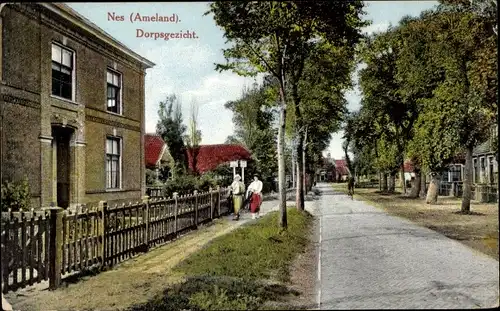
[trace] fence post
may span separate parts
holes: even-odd
[[[63,214],[64,210],[58,207],[54,207],[50,209],[50,229],[49,252],[50,256],[49,265],[49,289],[53,290],[58,288],[61,282],[61,275],[62,253],[62,238]]]
[[[99,201],[98,205],[98,209],[101,220],[99,223],[99,229],[98,227],[101,242],[100,244],[101,264],[101,268],[105,267],[106,265],[106,258],[107,240],[106,236],[107,220],[106,213],[107,215],[107,202],[105,201]]]
[[[147,252],[149,248],[149,237],[150,233],[149,226],[150,217],[149,216],[149,196],[143,196],[142,198],[142,202],[144,207],[145,221],[145,231],[144,238],[145,236],[144,247],[144,252]]]
[[[197,230],[198,226],[198,191],[196,190],[194,190],[195,206],[195,217],[194,215],[195,221],[195,227]]]
[[[210,198],[210,219],[212,222],[213,218],[214,206],[213,195],[213,191],[212,187],[209,188]]]
[[[173,195],[174,201],[175,199],[174,212],[174,233],[177,237],[178,226],[177,226],[178,208],[178,192],[174,192]]]
[[[219,185],[217,187],[217,193],[218,195],[217,200],[217,204],[218,206],[217,205],[218,217],[222,216],[221,215],[220,209],[221,201],[221,189]]]

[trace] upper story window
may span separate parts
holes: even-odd
[[[69,100],[73,100],[73,91],[74,87],[73,83],[74,77],[74,53],[70,50],[56,44],[52,44],[52,95],[58,96]]]
[[[121,89],[122,83],[121,74],[118,73],[109,69],[107,71],[107,111],[115,113],[120,114],[122,113],[121,104]]]

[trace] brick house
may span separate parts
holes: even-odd
[[[129,49],[72,9],[66,5],[53,3],[17,3],[0,5],[0,17],[1,95],[0,100],[2,119],[1,146],[2,161],[1,165],[2,181],[18,181],[27,176],[32,196],[32,207],[55,205],[67,208],[83,203],[105,200],[139,199],[145,192],[144,144],[143,137],[145,127],[144,82],[146,70],[155,65]]]

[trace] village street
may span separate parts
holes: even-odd
[[[406,309],[437,308],[485,308],[498,306],[499,284],[499,262],[475,251],[434,231],[413,224],[401,218],[390,216],[383,211],[334,191],[329,184],[321,184],[317,187],[322,191],[321,202],[318,207],[320,222],[319,286],[318,299],[321,309],[385,309],[402,308]]]

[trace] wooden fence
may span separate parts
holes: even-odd
[[[137,254],[170,241],[191,230],[196,229],[199,225],[226,214],[230,211],[229,201],[226,199],[229,193],[228,189],[219,189],[180,196],[174,194],[173,198],[156,197],[150,199],[146,197],[140,202],[110,206],[104,200],[96,206],[87,206],[75,213],[58,208],[37,212],[2,213],[2,233],[1,237],[2,253],[2,293],[16,290],[49,279],[49,288],[53,289],[59,286],[62,278],[70,274],[84,271],[92,267],[105,267],[112,266]]]

